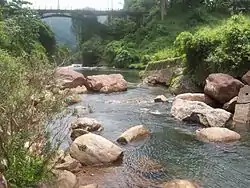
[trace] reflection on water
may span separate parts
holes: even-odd
[[[145,125],[152,133],[150,138],[127,146],[122,146],[125,151],[124,159],[122,165],[114,167],[102,168],[97,167],[85,168],[85,172],[80,175],[80,179],[82,183],[98,183],[100,187],[109,188],[122,188],[157,187],[164,181],[176,178],[195,180],[202,183],[205,188],[246,188],[250,187],[250,134],[246,133],[241,141],[233,143],[221,144],[203,143],[195,139],[194,132],[197,126],[191,126],[187,124],[181,123],[173,119],[170,114],[170,103],[154,103],[152,99],[158,95],[163,94],[170,96],[166,91],[161,88],[146,88],[136,87],[125,92],[109,94],[88,94],[82,95],[84,100],[83,104],[92,106],[94,112],[88,115],[88,117],[95,118],[103,124],[104,130],[101,135],[114,142],[122,132],[131,126],[141,124]],[[137,82],[137,78],[132,76],[130,82]],[[125,76],[135,73],[123,72]],[[102,71],[100,73],[108,73]]]

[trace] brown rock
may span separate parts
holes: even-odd
[[[198,184],[192,181],[188,180],[175,179],[177,180],[173,180],[163,184],[163,188],[201,188]]]
[[[81,162],[81,164],[88,165],[99,165],[112,163],[117,161],[123,157],[123,150],[119,147],[101,136],[95,134],[89,133],[76,138],[70,147],[70,153],[73,158]]]
[[[89,132],[89,131],[82,129],[72,129],[71,134],[70,136],[73,141],[78,137],[82,136],[82,135],[90,133]]]
[[[98,184],[89,184],[91,185],[81,186],[78,188],[98,188]]]
[[[73,129],[83,129],[90,132],[97,131],[101,129],[102,127],[101,123],[96,120],[92,118],[89,118],[85,117],[83,118],[78,118],[76,121],[72,122],[71,127]]]
[[[80,162],[74,159],[69,155],[68,155],[63,159],[62,163],[55,166],[55,169],[62,170],[66,170],[72,172],[76,171],[77,169],[81,167],[81,164],[79,163]]]
[[[173,70],[167,69],[163,69],[161,70],[154,71],[150,71],[147,73],[148,75],[145,79],[144,77],[143,83],[150,85],[155,85],[159,84],[164,85],[170,85],[171,79],[173,75]]]
[[[183,93],[185,94],[180,94],[175,97],[175,99],[179,99],[193,101],[198,101],[203,102],[208,105],[213,107],[216,106],[216,102],[210,98],[210,97],[205,94],[201,93]]]
[[[238,96],[235,97],[228,102],[223,105],[223,109],[229,112],[234,113],[235,112],[235,108],[238,98]]]
[[[238,95],[240,88],[241,88],[245,85],[243,83],[229,75],[220,73],[216,73],[218,74],[210,74],[206,80],[206,84],[204,90],[205,94],[206,94],[209,96],[222,104],[224,104],[229,101],[233,98]]]
[[[200,139],[204,141],[215,142],[227,142],[239,140],[242,137],[239,134],[226,128],[216,127],[211,127],[209,128],[199,129],[196,131],[196,135],[198,139]]]
[[[133,127],[132,127],[123,133],[117,140],[117,142],[121,144],[125,144],[129,143],[138,139],[149,135],[150,134],[149,130],[142,125],[138,125]]]
[[[215,109],[202,102],[196,101],[191,101],[179,99],[175,99],[172,105],[171,112],[172,115],[176,118],[180,120],[185,121],[197,123],[203,125],[207,127],[226,127],[231,126],[232,114],[222,109]]]
[[[83,86],[85,84],[86,80],[86,79],[82,74],[75,71],[68,67],[60,67],[56,69],[55,74],[56,79],[58,84],[64,88],[75,88],[79,86]]]
[[[72,173],[68,171],[64,170],[62,171],[57,171],[56,173],[58,174],[58,178],[56,182],[53,186],[53,188],[74,188],[77,184],[77,179],[76,175],[75,175]]]
[[[91,91],[98,92],[107,93],[124,91],[127,90],[127,82],[126,82],[121,74],[112,74],[108,75],[101,75],[89,76],[87,77],[87,81],[85,86]]]
[[[73,88],[72,87],[71,92],[77,94],[83,94],[87,93],[87,88],[84,86],[79,86],[75,88]]]
[[[243,74],[242,80],[245,84],[250,85],[250,69],[244,76]]]

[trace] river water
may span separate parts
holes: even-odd
[[[145,140],[124,146],[122,146],[125,151],[123,162],[119,165],[102,169],[98,168],[92,168],[79,175],[82,183],[97,183],[103,188],[119,188],[156,187],[165,181],[178,178],[194,180],[198,182],[205,188],[250,188],[250,133],[244,133],[242,140],[238,142],[222,144],[206,143],[201,142],[195,139],[194,132],[198,127],[197,125],[186,124],[173,119],[170,114],[171,103],[154,103],[153,100],[157,95],[163,94],[168,97],[172,97],[165,88],[157,87],[151,87],[142,86],[137,72],[133,71],[97,70],[80,70],[83,74],[87,75],[117,72],[123,74],[126,80],[130,82],[128,91],[120,93],[104,94],[86,94],[82,95],[84,105],[90,105],[94,112],[86,116],[94,118],[103,124],[104,129],[101,135],[106,138],[114,142],[121,133],[131,126],[141,124],[145,125],[151,132],[151,136]],[[151,170],[147,168],[147,160],[153,161],[163,167]]]

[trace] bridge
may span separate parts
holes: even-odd
[[[139,12],[122,10],[97,10],[79,9],[39,9],[33,9],[42,17],[40,18],[58,17],[72,17],[71,15],[75,13],[77,13],[78,17],[80,16],[78,15],[86,16],[84,15],[88,16],[92,15],[93,16],[125,16],[140,17],[147,13],[143,12]]]

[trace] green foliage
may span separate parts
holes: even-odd
[[[181,33],[176,39],[175,45],[180,54],[184,54],[186,57],[186,62],[185,66],[187,72],[196,76],[196,81],[201,82],[207,74],[217,72],[221,72],[231,74],[235,76],[241,76],[249,69],[250,57],[250,40],[249,36],[250,32],[250,20],[242,15],[235,15],[230,18],[220,25],[212,28],[208,27],[201,28],[193,34],[186,32]]]

